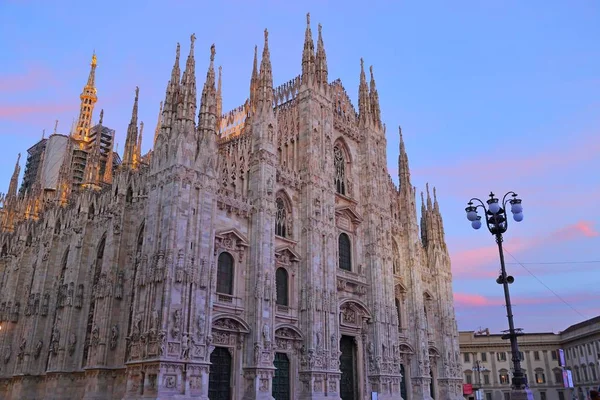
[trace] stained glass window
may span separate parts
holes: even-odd
[[[339,248],[339,268],[348,271],[352,271],[351,260],[351,245],[350,240],[347,234],[343,233],[339,236],[338,242]]]
[[[228,252],[224,252],[219,255],[218,261],[217,280],[217,285],[216,292],[222,294],[233,295],[233,267],[234,261],[232,256]]]
[[[337,145],[334,148],[334,155],[335,177],[335,184],[337,193],[345,195],[346,193],[346,185],[345,180],[346,182],[345,171],[345,160],[344,155],[341,149]]]

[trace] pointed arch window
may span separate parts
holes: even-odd
[[[351,244],[350,239],[346,233],[341,233],[338,239],[339,261],[339,268],[348,271],[352,271],[351,248]]]
[[[290,237],[290,230],[288,224],[288,211],[284,200],[282,197],[278,196],[276,200],[276,208],[275,229],[275,233],[277,236],[286,237]]]
[[[224,252],[219,255],[218,261],[217,280],[217,287],[216,289],[217,293],[229,295],[233,295],[233,287],[234,265],[234,261],[232,255],[226,252]]]
[[[89,351],[91,333],[92,333],[95,310],[96,303],[94,295],[90,297],[90,305],[88,311],[86,333],[82,358],[82,367],[86,365]],[[104,235],[99,244],[96,256],[96,261],[92,278],[91,287],[95,290],[100,279],[106,242],[106,238]]]
[[[289,279],[287,271],[281,267],[276,270],[276,291],[277,295],[276,302],[277,305],[285,306],[289,306],[289,283],[288,279]]]
[[[335,178],[334,182],[335,184],[337,193],[344,195],[346,194],[346,161],[342,149],[337,144],[334,148],[334,156]]]
[[[126,197],[125,199],[126,203],[132,203],[133,199],[133,190],[131,186],[129,186],[126,192]]]
[[[401,303],[400,299],[396,298],[395,299],[395,304],[398,322],[398,330],[401,331],[402,329],[402,320],[401,307]]]

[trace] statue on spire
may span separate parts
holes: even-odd
[[[216,56],[216,50],[214,42],[211,46],[210,50],[211,52],[210,61],[213,62],[214,60],[215,54]]]

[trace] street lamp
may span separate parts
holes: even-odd
[[[496,280],[497,283],[503,285],[509,328],[508,333],[502,336],[503,339],[510,339],[512,358],[514,371],[513,375],[512,384],[513,395],[511,396],[511,400],[524,399],[529,399],[534,400],[532,394],[528,387],[526,378],[521,366],[520,354],[517,341],[517,337],[521,335],[521,331],[514,328],[514,324],[509,289],[508,285],[514,282],[514,278],[506,273],[502,243],[504,234],[508,227],[507,205],[510,205],[510,210],[513,215],[513,219],[517,222],[523,221],[523,212],[522,201],[518,198],[516,193],[510,191],[503,196],[502,201],[495,197],[494,193],[490,193],[489,198],[486,202],[488,206],[481,200],[477,198],[472,198],[465,209],[468,219],[475,230],[480,229],[482,225],[481,218],[477,212],[480,207],[483,211],[486,225],[489,231],[494,236],[498,246],[501,268],[501,273]],[[513,198],[507,199],[508,195]]]
[[[480,360],[475,360],[474,364],[473,365],[472,370],[475,374],[475,385],[472,387],[475,389],[476,397],[477,400],[481,400],[483,396],[480,390],[482,387],[481,376],[481,372],[483,372],[488,371],[486,367],[484,366]]]

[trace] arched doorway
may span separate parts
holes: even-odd
[[[275,400],[291,400],[290,395],[290,362],[286,353],[275,353],[274,363],[275,371],[272,383],[272,395]]]
[[[208,395],[211,400],[231,400],[231,381],[232,359],[230,352],[227,348],[221,347],[216,347],[211,354],[210,359],[211,364],[209,378],[209,391]]]
[[[340,349],[341,353],[340,360],[341,379],[340,384],[340,395],[342,400],[357,400],[357,368],[356,345],[353,337],[344,335],[340,339]]]

